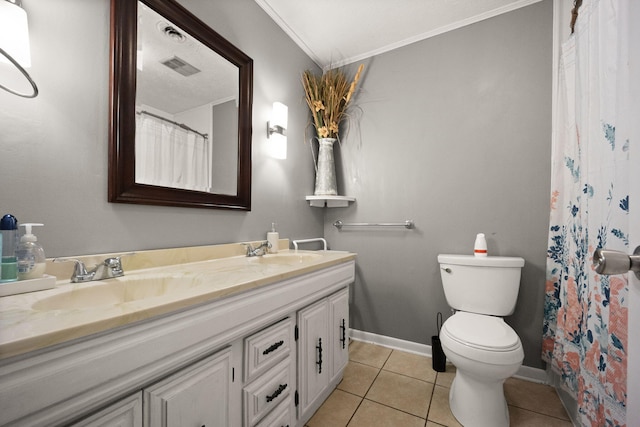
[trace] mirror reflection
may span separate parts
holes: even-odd
[[[136,57],[136,69],[137,83],[135,105],[135,183],[230,195],[237,195],[238,133],[238,104],[239,72],[238,67],[204,45],[180,27],[144,4],[138,1],[138,27]]]

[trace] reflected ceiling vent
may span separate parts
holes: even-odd
[[[200,72],[201,70],[193,66],[177,56],[173,56],[173,57],[163,61],[161,63],[169,68],[186,77],[187,77]]]

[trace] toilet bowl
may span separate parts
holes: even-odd
[[[504,381],[516,373],[524,360],[524,354],[521,342],[516,333],[499,317],[462,312],[458,312],[447,320],[443,325],[440,334],[443,350],[448,360],[456,366],[457,370],[450,392],[449,400],[451,412],[464,427],[497,427],[509,425],[509,414],[503,390]]]
[[[440,339],[445,356],[457,369],[450,391],[449,399],[451,412],[464,427],[509,427],[509,413],[503,389],[504,381],[517,372],[524,359],[524,353],[521,341],[515,331],[505,323],[502,317],[513,313],[518,295],[521,269],[524,265],[524,259],[517,257],[477,257],[465,255],[438,255],[446,300],[456,312],[444,322],[440,332]]]

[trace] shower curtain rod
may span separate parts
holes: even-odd
[[[170,120],[158,115],[143,110],[135,113],[138,114],[144,114],[175,125],[181,128],[186,130],[197,134],[208,140],[208,134],[204,134],[193,129],[184,124],[180,123]]]

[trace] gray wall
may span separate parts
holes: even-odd
[[[352,327],[369,332],[426,344],[436,332],[436,312],[451,315],[441,287],[437,258],[438,253],[472,253],[476,233],[486,233],[490,255],[521,256],[526,260],[515,314],[506,319],[521,337],[525,350],[525,366],[542,367],[540,357],[550,178],[552,42],[552,1],[546,1],[374,57],[366,63],[366,71],[357,103],[361,109],[337,153],[341,156],[341,194],[357,197],[357,202],[348,208],[326,210],[325,235],[333,248],[358,252],[357,282],[353,288]],[[331,225],[337,218],[347,222],[395,222],[413,218],[418,229],[337,229]]]
[[[33,64],[30,72],[41,90],[36,99],[23,99],[0,90],[0,213],[14,213],[21,222],[43,222],[46,226],[37,232],[48,256],[57,256],[222,243],[264,238],[272,222],[277,221],[282,237],[301,238],[322,236],[322,210],[311,210],[303,197],[313,190],[314,173],[308,148],[301,140],[308,118],[301,102],[303,94],[299,79],[304,68],[318,68],[252,0],[217,1],[179,0],[184,5],[254,60],[252,212],[115,204],[107,203],[107,157],[109,69],[109,0],[65,0],[47,1],[25,0],[23,4],[29,15]],[[272,159],[265,154],[266,125],[274,100],[289,105],[289,157],[286,161]]]

